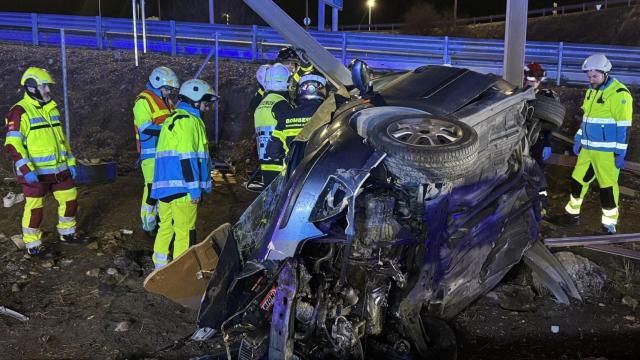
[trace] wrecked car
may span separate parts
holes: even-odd
[[[507,272],[523,258],[562,303],[579,296],[571,280],[539,240],[541,202],[539,190],[546,186],[542,171],[529,154],[529,147],[536,141],[539,118],[532,117],[533,91],[515,87],[496,76],[448,66],[427,66],[369,81],[366,65],[357,61],[351,72],[360,96],[344,97],[336,95],[328,99],[293,144],[286,172],[267,187],[233,226],[220,227],[208,241],[219,256],[197,274],[209,282],[199,305],[197,340],[222,339],[231,359],[329,359],[368,358],[393,359],[456,358],[455,336],[445,322],[498,284]]]

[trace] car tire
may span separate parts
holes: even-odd
[[[390,172],[404,182],[418,182],[422,183],[445,180],[456,180],[469,173],[475,165],[478,154],[478,135],[472,127],[460,121],[419,115],[411,116],[404,115],[384,119],[370,128],[368,132],[368,141],[377,149],[387,153],[384,163]]]
[[[542,120],[542,130],[553,130],[562,126],[566,112],[566,108],[560,101],[553,97],[543,94],[537,94],[532,106],[534,107],[533,117]]]

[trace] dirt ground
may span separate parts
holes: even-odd
[[[31,259],[13,245],[9,237],[19,233],[22,204],[0,211],[0,305],[30,316],[28,323],[0,315],[0,359],[182,359],[215,351],[217,345],[181,341],[195,330],[196,313],[143,290],[142,282],[151,269],[152,240],[144,236],[139,229],[138,209],[142,183],[140,171],[135,169],[133,147],[130,141],[130,103],[148,71],[159,63],[173,64],[182,75],[194,72],[201,59],[149,56],[144,69],[135,70],[111,53],[75,49],[71,57],[74,64],[112,64],[104,77],[96,75],[92,81],[101,85],[93,92],[81,78],[74,78],[76,89],[71,101],[73,118],[86,125],[72,129],[78,141],[74,146],[80,157],[103,157],[103,147],[119,163],[121,171],[115,183],[79,187],[79,229],[93,240],[89,245],[65,246],[58,243],[55,233],[55,201],[49,197],[45,209],[45,242],[53,251],[46,259]],[[640,299],[640,262],[580,249],[572,249],[601,266],[607,274],[606,288],[598,296],[567,306],[555,304],[549,295],[535,293],[521,309],[505,308],[488,296],[479,300],[451,322],[458,337],[461,359],[640,359],[640,309],[623,304],[622,298]],[[252,163],[251,141],[242,124],[242,104],[251,94],[242,75],[251,73],[256,65],[228,63],[223,78],[222,97],[226,99],[223,122],[227,128],[222,145],[214,150],[219,158],[232,160],[240,169],[239,178]],[[197,225],[198,241],[223,222],[234,222],[255,196],[237,185],[232,184],[217,187],[201,206]],[[34,51],[37,64],[45,64],[56,55],[55,49],[0,45],[0,111],[6,114],[7,107],[16,100],[18,71],[28,63],[19,56]],[[581,227],[561,228],[543,224],[543,236],[550,237],[593,233],[599,230],[599,196],[595,188],[585,202]],[[551,212],[560,212],[566,201],[570,168],[548,165]],[[640,233],[640,202],[638,197],[621,196],[620,233]],[[528,271],[519,266],[502,283],[527,289],[533,288]],[[640,176],[623,172],[620,184],[640,191]],[[568,104],[579,103],[580,89],[560,89]],[[15,184],[0,182],[0,194],[20,190]],[[572,104],[565,128],[575,127],[576,109]],[[557,141],[553,152],[562,153],[568,146]],[[109,138],[98,145],[93,137],[101,134]],[[10,176],[10,168],[0,163],[4,176]],[[127,69],[123,72],[113,73],[119,62]],[[122,234],[120,229],[133,230],[131,235]],[[560,327],[556,334],[551,331],[552,324]],[[128,86],[121,90],[117,82]]]

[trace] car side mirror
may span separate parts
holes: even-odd
[[[370,70],[367,64],[363,61],[359,59],[354,59],[350,65],[352,80],[354,85],[360,92],[361,96],[372,93],[373,87],[370,77]]]

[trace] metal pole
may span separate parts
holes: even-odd
[[[325,19],[325,4],[324,0],[318,0],[318,31],[324,31]]]
[[[372,14],[371,16],[372,10],[372,6],[369,6],[368,19],[368,30],[370,33],[371,29],[371,20]]]
[[[556,80],[556,85],[559,86],[561,82],[562,69],[563,61],[563,42],[559,42],[558,53],[557,71]]]
[[[215,91],[216,95],[219,95],[219,34],[217,31],[215,34],[215,79],[214,83]],[[214,126],[215,144],[219,144],[219,105],[217,101],[214,106],[215,107],[214,120]]]
[[[334,7],[332,7],[332,32],[337,32],[338,30],[338,8]]]
[[[454,0],[453,17],[453,21],[454,27],[456,26],[457,18],[457,8],[458,0]]]
[[[64,106],[65,128],[66,140],[70,145],[70,128],[69,115],[68,94],[67,77],[66,58],[66,54],[65,33],[63,28],[60,29],[61,49],[62,74],[63,84],[63,96]]]
[[[97,15],[101,17],[101,0],[98,0],[99,15]]]
[[[199,68],[194,76],[194,78],[198,78],[204,69],[206,65],[213,55],[216,50],[215,47],[213,47],[205,58],[203,62]]]
[[[209,0],[209,23],[211,24],[215,24],[214,7],[214,0]]]
[[[503,78],[509,82],[516,86],[522,86],[523,80],[523,67],[525,55],[525,44],[526,38],[528,1],[520,0],[507,0],[507,6],[505,28],[504,50],[503,63]]]
[[[444,37],[443,56],[443,64],[450,64],[448,57],[449,51],[448,52],[449,42],[449,37],[447,36]]]
[[[146,25],[145,6],[145,0],[141,0],[141,13],[142,27],[143,47],[143,53],[146,53]]]
[[[135,59],[135,65],[137,68],[138,64],[138,50],[137,37],[136,16],[136,0],[132,0],[132,11],[133,31],[134,55]]]

